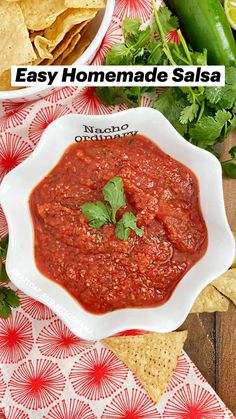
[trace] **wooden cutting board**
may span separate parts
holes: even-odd
[[[186,351],[192,360],[232,412],[236,417],[236,320],[236,306],[231,302],[228,312],[224,313],[202,314],[190,314],[181,329],[187,329],[189,333],[186,347]],[[236,180],[224,177],[224,192],[226,209],[228,220],[232,230],[236,231]],[[222,144],[219,148],[225,160],[229,158],[228,151],[232,146],[236,146],[236,130],[226,142]]]

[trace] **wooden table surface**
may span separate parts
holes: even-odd
[[[216,391],[229,409],[236,415],[236,306],[232,302],[227,313],[199,314],[190,314],[181,329],[188,329],[188,338],[185,350],[207,380]],[[228,220],[232,230],[236,231],[236,180],[224,178],[224,193]],[[221,151],[227,160],[229,157],[227,151],[231,146],[236,145],[236,130],[225,143],[221,145]]]

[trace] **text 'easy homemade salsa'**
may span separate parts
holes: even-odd
[[[33,191],[30,198],[30,205],[35,234],[35,257],[38,268],[44,275],[65,287],[79,302],[87,310],[97,314],[128,307],[147,307],[161,304],[169,298],[176,285],[185,274],[205,253],[207,246],[207,230],[200,208],[198,183],[196,177],[189,169],[160,150],[153,142],[141,135],[136,135],[113,140],[87,141],[70,146],[66,151],[57,165],[50,173]],[[136,216],[138,228],[145,230],[141,238],[132,229],[127,240],[121,240],[116,236],[114,224],[107,224],[95,231],[81,211],[81,205],[90,202],[103,201],[102,189],[107,182],[116,175],[122,179],[126,198],[126,207],[120,209],[117,214],[117,220],[121,218],[125,211],[130,211]]]

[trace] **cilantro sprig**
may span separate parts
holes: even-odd
[[[9,280],[6,274],[5,267],[4,263],[3,262],[5,259],[7,254],[8,246],[8,235],[5,235],[0,241],[0,282],[9,282]]]
[[[81,206],[81,210],[84,216],[90,221],[89,225],[95,229],[99,229],[101,227],[106,224],[109,224],[111,219],[111,212],[109,207],[104,203],[100,201],[93,203],[86,203]]]
[[[4,319],[7,319],[11,314],[13,308],[17,308],[20,304],[19,299],[15,291],[8,288],[2,287],[0,287],[0,317]]]
[[[13,308],[15,308],[19,306],[19,298],[14,290],[12,290],[6,287],[0,286],[0,318],[6,319],[11,315],[12,309]],[[4,261],[7,253],[8,245],[8,235],[7,235],[0,240],[0,282],[3,283],[7,283],[10,281],[6,272],[5,265]]]
[[[115,235],[121,240],[128,240],[131,230],[133,230],[139,237],[143,237],[144,231],[137,226],[137,219],[133,213],[126,210],[118,222],[117,219],[117,211],[126,206],[126,200],[122,178],[118,177],[114,177],[104,186],[102,191],[105,202],[100,201],[94,202],[96,203],[91,202],[83,204],[80,208],[84,216],[91,222],[88,224],[96,230],[107,224],[115,224]],[[99,242],[102,240],[102,236],[98,235]]]
[[[126,203],[124,189],[122,178],[118,177],[115,177],[109,181],[104,187],[103,190],[103,194],[105,201],[106,201],[110,204],[111,210],[111,219],[114,224],[116,223],[116,214],[119,209],[125,206]]]
[[[119,221],[117,222],[115,231],[118,238],[122,240],[127,240],[130,234],[130,230],[132,229],[139,237],[142,237],[144,233],[143,229],[138,228],[136,224],[137,220],[133,213],[128,211],[123,214],[123,215]]]
[[[222,161],[222,166],[225,173],[232,178],[236,179],[236,145],[229,150],[229,154],[231,155],[231,159],[227,160],[223,162]]]
[[[154,101],[153,107],[163,113],[182,136],[188,141],[197,146],[207,150],[217,155],[214,146],[224,140],[236,126],[236,67],[228,67],[226,71],[226,84],[222,87],[172,87],[165,89],[160,96],[155,97],[155,88],[145,87],[99,87],[96,91],[98,96],[105,105],[111,105],[123,103],[130,107],[140,106],[143,94],[152,94]],[[123,21],[122,28],[124,40],[122,44],[116,44],[106,53],[105,64],[110,65],[158,65],[207,65],[207,50],[195,51],[187,44],[179,26],[178,20],[167,7],[161,7],[158,11],[153,0],[153,23],[142,30],[140,18],[133,19],[127,18]],[[232,178],[236,177],[235,171],[236,161],[235,154],[230,151],[231,159],[221,163],[225,173]]]

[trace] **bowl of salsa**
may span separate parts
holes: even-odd
[[[225,214],[220,163],[213,155],[186,142],[171,125],[162,114],[150,108],[140,108],[104,116],[68,115],[53,122],[45,131],[39,144],[29,158],[6,176],[1,187],[1,203],[9,225],[10,239],[6,267],[9,276],[18,288],[50,307],[67,325],[76,334],[87,339],[98,339],[126,329],[144,329],[161,332],[173,331],[183,322],[200,291],[215,278],[228,269],[234,257],[234,242]]]

